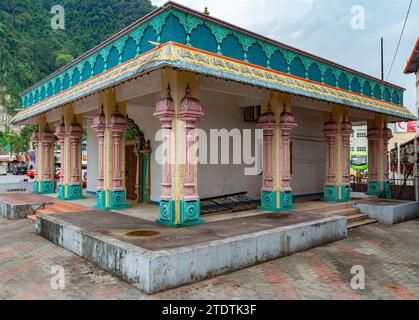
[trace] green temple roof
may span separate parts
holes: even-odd
[[[169,42],[104,73],[88,80],[32,106],[20,111],[12,120],[13,123],[19,123],[31,118],[89,95],[161,68],[169,67],[224,79],[274,90],[321,100],[342,105],[389,115],[398,120],[411,120],[417,118],[405,107],[347,91],[286,74],[266,68],[256,66],[246,63],[176,43]]]
[[[112,37],[66,66],[26,90],[22,94],[22,110],[35,105],[44,105],[46,101],[54,100],[82,84],[87,84],[101,75],[111,72],[124,64],[146,54],[155,48],[154,43],[164,44],[171,42],[202,50],[219,57],[224,57],[247,64],[248,68],[257,67],[264,68],[278,74],[289,75],[293,79],[310,80],[303,83],[316,83],[325,88],[334,88],[338,91],[352,93],[358,97],[372,98],[381,102],[385,105],[403,105],[403,88],[334,63],[253,33],[212,17],[171,2],[169,2]]]

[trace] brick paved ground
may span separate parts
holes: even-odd
[[[390,227],[377,224],[356,229],[350,232],[349,238],[332,244],[225,275],[209,280],[150,296],[146,296],[142,292],[86,261],[36,235],[33,224],[30,220],[12,221],[0,220],[0,299],[419,299],[419,220],[413,221]],[[355,264],[364,266],[366,274],[366,289],[362,291],[355,291],[350,288],[351,269]],[[66,271],[66,289],[57,291],[50,289],[51,269],[55,265],[62,265]]]

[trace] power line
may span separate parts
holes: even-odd
[[[405,28],[410,12],[413,0],[410,0],[410,2],[406,17],[404,23],[400,36],[396,50],[389,72],[387,78],[387,82],[389,78],[392,71],[399,48],[404,32]]]

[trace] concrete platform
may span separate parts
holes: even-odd
[[[362,212],[368,214],[371,219],[377,220],[381,223],[387,225],[391,225],[415,219],[419,218],[419,202],[413,202],[393,200],[388,200],[378,199],[374,199],[362,200],[356,202],[355,207],[359,208]]]
[[[326,217],[320,214],[293,213],[265,213],[261,215],[212,222],[190,228],[174,229],[166,228],[146,220],[114,212],[89,211],[80,213],[38,216],[36,222],[36,230],[38,234],[53,242],[115,274],[148,294],[175,287],[246,267],[259,263],[302,251],[347,237],[347,223],[345,217]],[[135,236],[128,236],[129,232],[141,231]]]
[[[51,203],[52,199],[49,197],[41,195],[37,195],[30,193],[21,193],[18,192],[14,193],[6,193],[0,194],[0,211],[1,217],[11,220],[23,219],[25,218],[43,205]]]

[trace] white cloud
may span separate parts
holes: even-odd
[[[239,26],[266,36],[311,53],[380,78],[380,36],[385,38],[385,74],[387,75],[394,54],[408,6],[410,0],[401,0],[397,1],[387,0],[376,1],[366,0],[342,0],[338,1],[328,0],[177,0],[177,2],[202,12],[207,5],[211,15]],[[407,89],[405,96],[405,105],[415,112],[415,83],[414,78],[403,74],[405,64],[413,49],[419,31],[419,1],[414,1],[412,6],[411,13],[391,76],[390,81]],[[366,18],[365,30],[352,30],[351,25],[351,7],[358,4],[365,8]],[[152,0],[153,4],[158,5],[165,4],[166,0]]]

